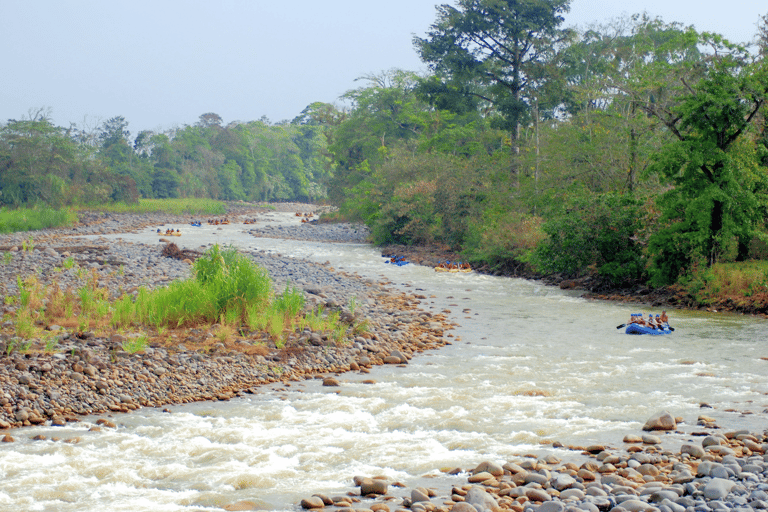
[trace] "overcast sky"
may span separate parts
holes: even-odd
[[[0,122],[25,117],[31,109],[50,108],[54,124],[92,128],[110,117],[124,115],[133,135],[144,129],[158,130],[197,122],[200,113],[215,112],[227,123],[235,120],[250,121],[265,116],[274,122],[293,118],[314,101],[334,103],[343,92],[364,85],[354,79],[394,68],[425,71],[412,46],[412,35],[423,36],[436,17],[436,4],[435,0],[213,0],[205,1],[191,0],[0,0]],[[565,25],[580,26],[642,11],[706,31],[715,31],[738,43],[753,40],[759,16],[768,13],[766,0],[573,0]]]

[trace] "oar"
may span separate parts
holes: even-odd
[[[625,323],[623,324],[622,324],[616,327],[618,329],[620,329],[626,326],[626,323]]]

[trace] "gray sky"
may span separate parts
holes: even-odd
[[[0,0],[0,121],[23,118],[30,109],[50,107],[54,124],[67,127],[71,121],[88,129],[113,116],[124,115],[133,135],[144,129],[161,129],[195,123],[201,113],[216,112],[227,123],[235,120],[250,121],[265,116],[274,122],[293,118],[313,101],[334,102],[346,91],[362,85],[354,78],[395,68],[416,71],[425,71],[412,46],[412,35],[423,36],[435,19],[435,0],[389,0],[381,3],[368,0],[128,0]],[[642,11],[703,30],[719,32],[735,42],[750,41],[755,34],[759,15],[768,13],[766,0],[573,0],[566,25],[584,25]]]

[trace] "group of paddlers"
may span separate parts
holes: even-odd
[[[663,313],[654,315],[649,313],[647,321],[644,319],[642,313],[636,314],[635,313],[631,314],[630,320],[627,324],[637,324],[655,329],[660,329],[669,328],[669,320],[665,310],[661,312]]]

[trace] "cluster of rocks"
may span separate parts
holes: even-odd
[[[344,496],[330,497],[320,494],[302,500],[300,506],[305,509],[320,509],[333,505],[343,512],[360,511],[389,512],[496,512],[503,509],[521,512],[706,512],[768,510],[768,445],[765,433],[735,432],[722,433],[712,430],[695,433],[704,437],[701,442],[687,441],[675,452],[663,448],[659,435],[629,435],[624,440],[628,448],[615,450],[599,445],[579,449],[583,463],[565,462],[554,455],[501,464],[487,460],[467,472],[457,468],[449,472],[460,478],[449,490],[419,487],[408,490],[400,482],[392,482],[383,477],[354,477],[356,489]]]
[[[0,338],[0,428],[72,421],[83,415],[203,400],[218,400],[255,391],[257,386],[272,382],[299,380],[347,371],[362,371],[374,364],[405,364],[413,353],[445,345],[444,331],[453,327],[441,316],[418,310],[421,297],[390,292],[382,283],[339,272],[328,266],[254,250],[249,256],[268,271],[278,292],[288,284],[304,291],[309,308],[319,305],[340,310],[345,321],[365,324],[365,329],[348,342],[339,345],[323,333],[307,331],[292,333],[281,350],[265,332],[237,332],[228,337],[217,330],[219,326],[168,334],[163,342],[151,341],[145,349],[135,353],[129,347],[135,337],[154,333],[116,334],[97,334],[49,324],[49,339],[21,340],[15,335],[13,321],[6,318]],[[33,276],[43,286],[55,285],[76,290],[93,278],[114,298],[142,287],[153,288],[190,275],[190,263],[162,255],[163,246],[103,240],[93,243],[52,230],[45,233],[20,233],[0,238],[0,247],[7,255],[0,263],[0,289],[4,314],[13,313],[16,305],[5,297],[18,295],[17,277]],[[92,224],[121,232],[156,224],[162,220],[157,216],[109,215],[108,221]],[[314,226],[317,236],[327,233],[335,240],[340,229],[333,224]],[[283,205],[277,207],[292,212],[297,205]],[[354,298],[356,307],[353,313],[348,306]]]
[[[248,232],[255,237],[275,238],[308,241],[317,241],[337,243],[364,243],[368,241],[370,233],[367,227],[363,225],[346,223],[331,224],[313,222],[299,223],[295,225],[265,225],[250,229]]]

